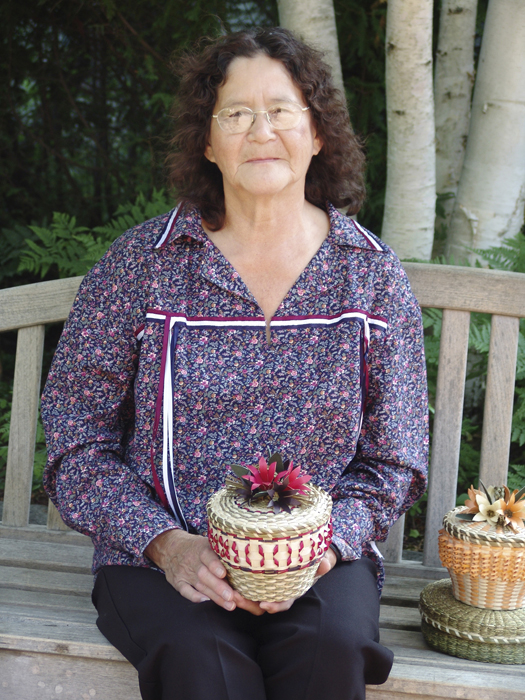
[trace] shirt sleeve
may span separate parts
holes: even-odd
[[[141,465],[140,470],[130,468],[126,461],[127,446],[134,440],[134,382],[138,361],[138,343],[134,334],[144,314],[146,278],[141,269],[141,256],[132,250],[132,237],[124,234],[83,280],[54,357],[42,398],[42,414],[48,450],[48,459],[44,475],[45,489],[67,525],[91,537],[96,547],[102,550],[110,548],[120,552],[120,563],[147,563],[142,553],[151,540],[164,531],[178,526],[158,501],[148,465]]]
[[[426,373],[421,315],[420,309],[412,292],[406,274],[397,259],[386,265],[388,271],[376,284],[376,314],[387,319],[387,331],[371,330],[369,347],[365,358],[368,386],[360,435],[355,456],[332,491],[333,503],[334,543],[345,561],[360,558],[364,550],[369,549],[370,543],[386,540],[390,526],[424,493],[427,481],[428,451],[428,415]]]

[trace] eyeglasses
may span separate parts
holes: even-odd
[[[265,114],[268,122],[275,130],[289,130],[295,128],[300,122],[302,115],[310,107],[302,107],[298,104],[293,102],[280,102],[273,105],[267,110],[254,111],[247,107],[234,106],[220,110],[217,114],[211,116],[216,119],[219,126],[222,130],[230,134],[238,134],[246,132],[250,129],[258,114]]]

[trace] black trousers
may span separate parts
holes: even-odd
[[[271,615],[267,613],[258,617],[239,609],[229,612],[211,602],[193,603],[180,596],[159,571],[122,566],[107,566],[100,569],[93,593],[93,602],[99,614],[97,624],[102,633],[138,670],[141,694],[144,700],[320,700],[365,700],[365,683],[380,684],[387,679],[393,660],[392,652],[379,644],[379,598],[376,586],[376,568],[370,560],[364,558],[355,562],[341,563],[323,577],[287,611]]]

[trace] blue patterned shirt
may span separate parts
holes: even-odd
[[[272,317],[268,343],[263,312],[241,278],[203,231],[198,211],[171,212],[131,229],[119,238],[83,281],[54,358],[43,397],[42,410],[48,446],[45,487],[67,525],[90,536],[95,544],[94,571],[106,564],[153,566],[143,552],[153,537],[178,526],[205,535],[207,530],[206,501],[223,484],[230,463],[253,464],[270,448],[290,458],[333,496],[334,543],[346,561],[367,555],[381,567],[375,541],[384,541],[393,522],[423,493],[426,484],[428,441],[427,399],[421,315],[405,273],[394,253],[373,235],[329,205],[330,233]]]

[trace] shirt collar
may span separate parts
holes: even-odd
[[[328,203],[327,207],[330,220],[330,231],[328,237],[329,242],[333,244],[369,250],[375,250],[378,252],[386,252],[383,244],[370,232],[355,221],[347,216],[340,213],[332,204]]]
[[[386,251],[383,244],[370,232],[355,221],[339,212],[332,204],[328,203],[327,207],[330,220],[330,229],[327,240],[332,244],[382,252]],[[167,243],[183,237],[188,237],[200,243],[205,243],[209,240],[202,227],[200,213],[194,208],[185,208],[181,210],[180,204],[167,215],[155,244],[154,248],[163,248]]]

